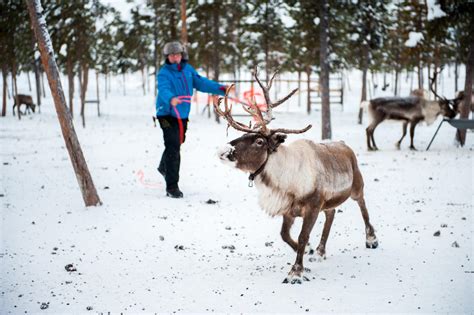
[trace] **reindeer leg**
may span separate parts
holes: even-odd
[[[325,250],[326,244],[335,215],[335,209],[331,209],[331,210],[324,211],[325,215],[325,222],[320,242],[316,250],[317,254],[322,258],[320,259],[326,259],[326,252]]]
[[[359,170],[357,166],[354,170],[353,187],[351,193],[351,198],[357,202],[360,208],[363,219],[364,219],[366,235],[366,248],[377,248],[378,244],[377,238],[375,234],[373,226],[370,223],[368,211],[366,207],[365,202],[363,190],[364,184],[362,175]]]
[[[366,247],[374,249],[378,247],[378,240],[375,234],[373,226],[370,223],[368,211],[366,207],[364,197],[362,196],[356,200],[360,208],[365,225],[366,237]]]
[[[297,283],[301,284],[303,280],[309,281],[309,279],[303,276],[304,267],[303,266],[303,258],[305,251],[306,245],[308,242],[311,231],[316,221],[320,207],[317,207],[312,210],[304,211],[305,214],[303,218],[303,225],[298,239],[297,254],[296,260],[289,273],[288,276],[284,279],[283,283],[289,283],[293,284]]]
[[[375,143],[374,135],[375,127],[371,134],[371,138],[373,146],[373,147],[375,151],[379,149],[378,148]]]
[[[376,117],[372,122],[367,128],[366,130],[367,140],[368,149],[369,151],[373,151],[378,150],[378,149],[375,143],[374,136],[374,132],[376,128],[383,120],[383,118]],[[371,144],[372,142],[372,146]]]
[[[371,145],[371,134],[370,136],[371,131],[368,126],[366,129],[367,146],[367,147],[369,151],[373,151],[373,149]]]
[[[281,236],[284,242],[285,242],[295,251],[297,251],[298,243],[292,239],[290,235],[290,229],[294,222],[294,217],[288,214],[284,214],[286,215],[283,215],[283,222],[281,230]]]
[[[407,128],[408,122],[406,119],[403,123],[403,127],[402,128],[403,132],[402,136],[398,142],[396,144],[397,149],[400,150],[400,147],[401,143],[405,136],[407,132]]]
[[[286,242],[295,252],[297,251],[298,243],[292,239],[291,235],[290,234],[290,230],[294,222],[295,219],[296,218],[286,213],[283,217],[283,222],[281,230],[281,236],[284,242]],[[309,243],[308,243],[306,247],[306,249],[305,253],[308,253],[309,255],[313,255],[315,251],[311,247]]]
[[[415,151],[417,150],[414,146],[413,141],[414,143],[414,133],[416,125],[418,124],[420,120],[419,119],[411,122],[410,127],[410,134],[411,140],[410,149]]]

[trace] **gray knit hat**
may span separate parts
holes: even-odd
[[[181,44],[181,43],[177,41],[173,41],[173,42],[166,43],[163,50],[163,55],[166,57],[168,57],[168,55],[173,54],[181,53],[183,59],[188,60],[188,54],[185,46]]]

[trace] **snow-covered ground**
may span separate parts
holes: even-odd
[[[165,197],[163,180],[155,170],[163,149],[161,129],[152,125],[154,101],[153,93],[143,97],[137,77],[128,79],[128,96],[123,96],[119,77],[111,95],[102,104],[102,117],[98,118],[91,104],[87,112],[87,128],[82,128],[79,116],[75,117],[76,129],[103,206],[85,208],[62,137],[51,97],[45,99],[41,114],[30,115],[19,121],[11,115],[11,103],[8,117],[0,118],[1,228],[0,258],[1,314],[119,312],[133,313],[152,312],[294,313],[303,312],[404,312],[408,313],[429,312],[474,313],[473,290],[473,162],[474,134],[469,132],[466,146],[460,149],[454,145],[454,128],[444,124],[429,152],[424,151],[440,120],[429,126],[421,125],[416,128],[415,145],[420,151],[408,151],[408,136],[399,151],[393,146],[401,134],[401,124],[384,122],[375,132],[379,152],[367,152],[364,125],[355,124],[360,97],[358,72],[350,75],[351,91],[346,89],[344,111],[337,105],[332,111],[333,139],[342,139],[355,150],[365,179],[366,202],[381,245],[375,250],[365,248],[364,225],[356,203],[349,200],[338,209],[327,247],[327,261],[311,263],[305,255],[304,266],[310,268],[309,281],[299,285],[281,284],[297,255],[280,239],[281,218],[270,218],[257,206],[257,189],[248,187],[247,175],[221,164],[215,155],[216,148],[238,136],[238,132],[230,130],[227,138],[225,125],[216,123],[198,110],[193,110],[186,141],[182,149],[181,187],[186,197],[178,201]],[[320,140],[320,112],[316,110],[308,116],[303,108],[296,105],[296,96],[290,104],[277,111],[273,127],[301,128],[311,122],[314,128],[302,135],[289,135],[289,141],[301,138]],[[311,236],[311,243],[318,244],[323,220],[320,216]],[[451,98],[455,91],[447,85],[445,94]],[[291,230],[297,238],[301,220]],[[72,264],[76,271],[66,272],[67,264]],[[24,79],[19,91],[28,92]],[[282,94],[288,90],[283,83]]]

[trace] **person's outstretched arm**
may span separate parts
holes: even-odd
[[[194,68],[191,67],[193,76],[193,85],[198,91],[206,93],[221,95],[225,95],[226,87],[225,85],[222,85],[215,81],[211,80],[199,75]]]

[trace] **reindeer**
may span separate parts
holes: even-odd
[[[25,113],[30,113],[30,110],[32,110],[34,114],[36,105],[33,103],[33,99],[30,95],[18,94],[14,99],[14,104],[12,109],[14,117],[15,115],[15,107],[18,106],[18,111],[23,115],[27,114]],[[24,114],[20,112],[20,108],[23,103],[26,107]],[[18,105],[17,102],[17,98],[18,100]]]
[[[246,132],[243,136],[233,140],[218,152],[220,160],[242,171],[250,173],[249,184],[254,182],[259,194],[259,206],[271,216],[282,216],[281,238],[297,253],[296,260],[284,282],[294,284],[309,280],[304,274],[303,258],[310,234],[320,212],[325,213],[325,222],[321,238],[315,253],[324,260],[326,256],[326,244],[335,214],[335,209],[350,197],[358,202],[365,224],[366,248],[376,248],[379,244],[370,221],[364,198],[364,183],[354,152],[342,142],[316,143],[310,140],[297,140],[288,145],[283,145],[288,134],[299,134],[311,129],[311,125],[299,130],[291,129],[270,129],[266,126],[272,119],[272,109],[284,102],[295,93],[297,89],[281,100],[274,103],[270,101],[269,92],[274,76],[266,87],[259,81],[256,69],[254,75],[263,92],[268,108],[265,118],[255,102],[245,109],[257,120],[253,127],[234,120],[231,113],[232,107],[228,105],[228,89],[224,98],[220,98],[214,105],[217,114],[227,120],[228,125],[239,131]],[[303,217],[303,224],[297,242],[290,235],[290,229],[296,217]],[[224,100],[225,108],[221,110],[222,100]]]
[[[408,122],[410,125],[410,136],[411,140],[410,145],[410,150],[416,150],[413,143],[415,127],[419,122],[424,121],[430,126],[441,113],[444,117],[453,118],[456,116],[457,106],[457,99],[449,100],[444,97],[440,97],[433,88],[433,84],[436,79],[437,74],[436,72],[431,80],[430,89],[439,100],[435,101],[428,100],[423,96],[423,92],[419,90],[413,91],[411,96],[407,97],[383,97],[370,100],[368,107],[369,112],[372,118],[370,125],[366,128],[367,146],[369,151],[373,151],[378,150],[374,138],[374,132],[377,126],[386,119],[399,120],[403,120],[403,132],[402,136],[396,144],[397,149],[400,149],[400,145],[406,134]]]

